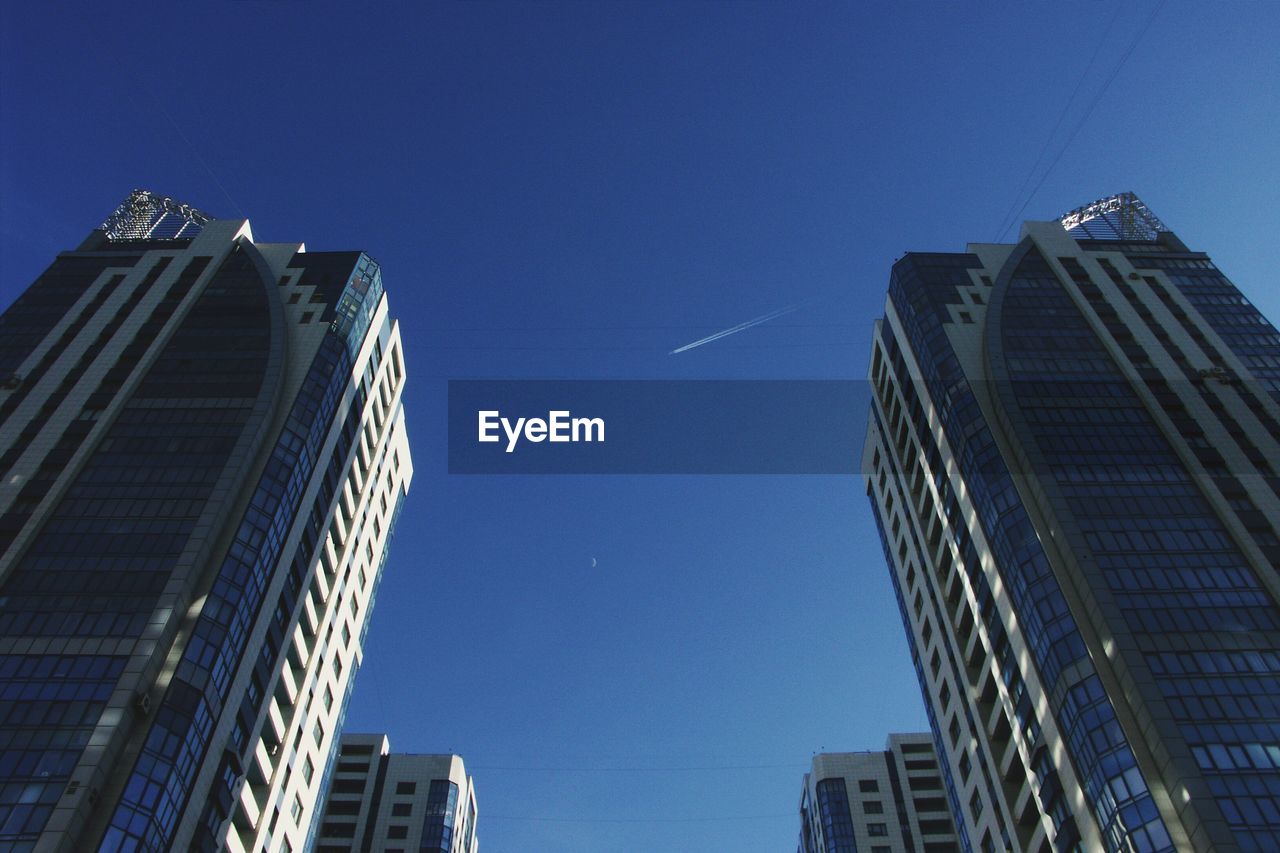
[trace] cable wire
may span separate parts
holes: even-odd
[[[485,821],[498,820],[566,823],[603,823],[626,824],[649,823],[683,823],[796,819],[796,814],[789,813],[744,815],[740,816],[712,816],[677,818],[560,818],[554,817],[493,815],[486,813],[482,816]]]
[[[474,770],[510,772],[688,772],[772,769],[803,769],[809,765],[792,762],[780,764],[732,765],[680,766],[652,767],[541,767],[519,766],[498,766],[476,765]]]
[[[1054,158],[1017,211],[996,240],[998,242],[1013,224],[1017,222],[1029,204],[1068,149],[1130,57],[1151,27],[1167,0],[1162,0],[1153,9],[1145,24],[1131,42],[1102,86],[1098,91]]]
[[[1001,220],[992,242],[998,242],[1013,222],[1018,202],[1040,165],[1060,127],[1061,127],[1091,71],[1122,9],[1122,4],[1116,2],[1114,11],[1105,29],[1095,45],[1093,52],[1052,129],[1046,137],[1034,163],[1027,172],[1007,212]]]

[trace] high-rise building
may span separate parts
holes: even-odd
[[[64,252],[0,317],[0,847],[7,850],[302,850],[307,843],[325,773],[334,753],[391,533],[412,473],[401,403],[405,374],[398,326],[389,314],[378,265],[360,252],[306,252],[302,244],[257,244],[245,220],[214,220],[190,207],[139,190],[73,251]]]
[[[387,738],[380,734],[344,734],[342,738],[338,762],[330,785],[315,849],[316,853],[346,853],[357,850],[373,853],[403,853],[408,850],[448,853],[478,853],[477,814],[474,780],[467,775],[462,758],[456,755],[391,754]]]
[[[908,254],[893,266],[884,319],[877,324],[870,369],[873,396],[863,469],[944,771],[947,791],[966,850],[1280,850],[1280,478],[1280,335],[1203,253],[1190,250],[1130,193],[1075,210],[1058,221],[1026,224],[1016,245],[973,244],[964,254]]]
[[[932,737],[926,734],[890,734],[883,752],[823,753],[813,758],[810,772],[805,774],[800,801],[800,838],[796,853],[951,853],[959,849]]]

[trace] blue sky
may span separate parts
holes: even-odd
[[[405,337],[410,386],[405,402],[418,473],[397,534],[348,720],[349,728],[388,732],[398,751],[460,751],[477,778],[481,841],[487,851],[782,851],[794,844],[800,778],[813,751],[880,748],[887,731],[923,729],[924,715],[861,484],[847,477],[449,477],[444,466],[446,378],[862,378],[891,263],[906,250],[952,251],[996,237],[1011,212],[1042,219],[1121,190],[1134,190],[1191,246],[1205,249],[1272,319],[1280,318],[1279,270],[1280,5],[1170,2],[1144,31],[1156,4],[548,4],[373,5],[234,2],[163,7],[9,3],[0,8],[0,305],[140,185],[224,216],[249,216],[260,241],[304,241],[313,249],[365,249],[378,259]],[[803,310],[676,357],[671,348],[804,299]]]

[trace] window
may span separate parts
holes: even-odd
[[[413,795],[416,791],[416,783],[412,782],[405,782],[397,782],[395,792],[398,795]]]
[[[397,803],[392,805],[392,816],[399,817],[409,816],[412,809],[412,803]]]
[[[303,811],[303,805],[299,796],[295,795],[293,803],[291,807],[291,816],[295,825],[299,824]]]
[[[314,765],[311,759],[307,757],[303,766],[303,776],[306,783],[310,786],[314,773]]]
[[[852,850],[855,833],[854,824],[850,810],[850,804],[844,779],[836,777],[820,780],[816,786],[818,814],[830,850]]]
[[[883,814],[883,802],[870,800],[863,803],[864,811],[867,814]]]
[[[360,811],[361,802],[357,800],[335,800],[329,800],[327,808],[328,813],[332,815],[358,815]],[[334,789],[337,793],[337,782],[334,782]]]
[[[340,838],[354,838],[356,825],[352,823],[325,822],[321,831],[322,835]]]
[[[970,799],[970,811],[976,824],[984,809],[984,803],[979,791],[976,789]]]
[[[387,838],[392,839],[402,839],[407,838],[408,829],[407,825],[392,825],[388,827]]]
[[[915,807],[918,812],[940,811],[945,811],[948,807],[944,798],[938,797],[928,797],[924,798],[915,798],[914,803]]]
[[[888,835],[887,824],[883,823],[868,823],[867,825],[868,835],[875,837],[886,836]]]
[[[862,792],[879,792],[878,781],[873,779],[871,780],[859,780],[859,790]]]

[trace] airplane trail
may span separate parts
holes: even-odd
[[[797,303],[792,305],[773,311],[729,328],[720,331],[670,351],[669,355],[675,355],[715,341],[794,312],[800,307],[802,303]]]

